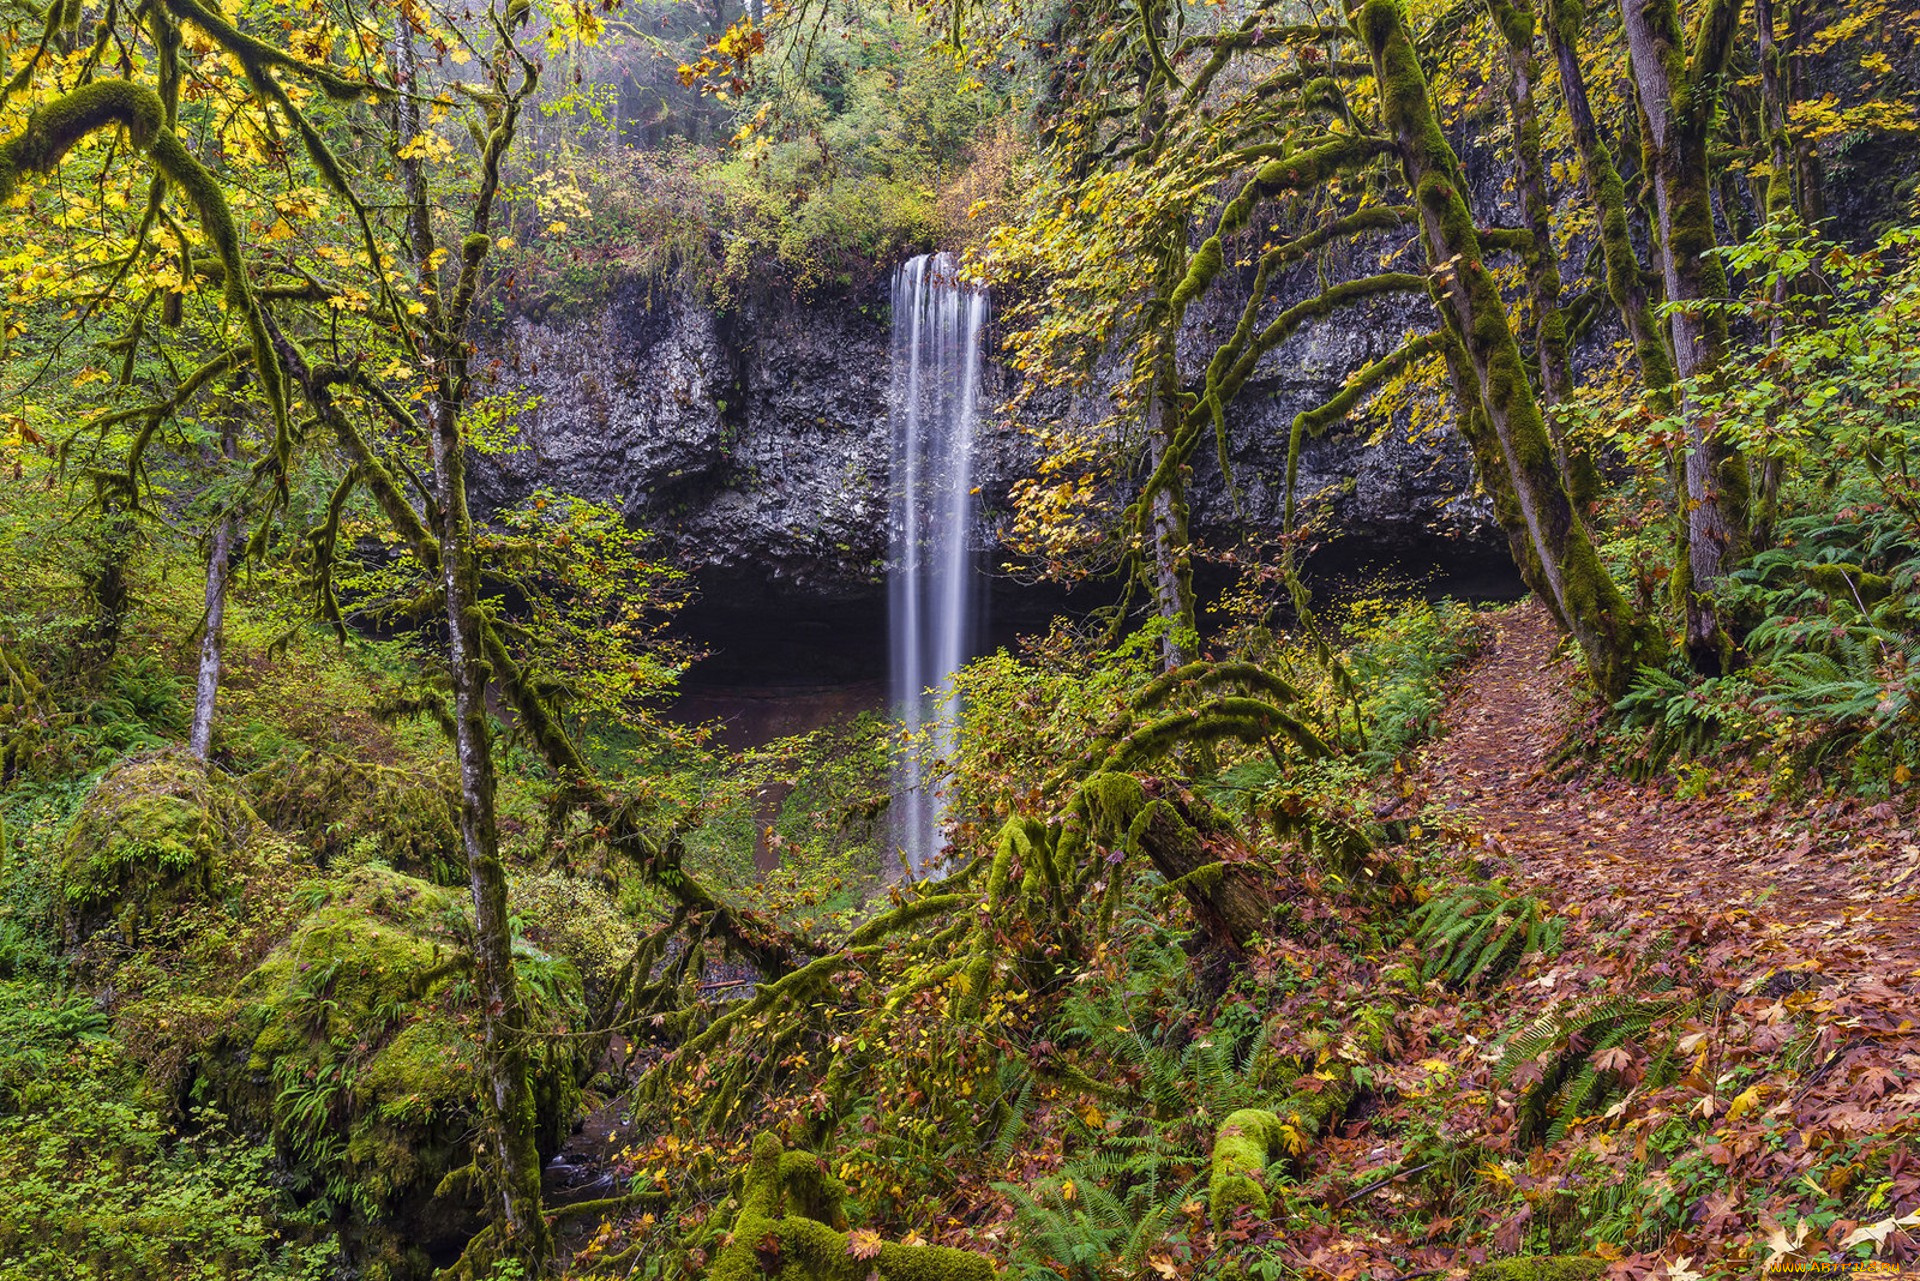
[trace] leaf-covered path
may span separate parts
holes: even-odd
[[[1911,813],[1853,802],[1817,803],[1792,812],[1767,803],[1741,775],[1712,781],[1700,799],[1683,800],[1654,784],[1637,784],[1590,770],[1570,780],[1556,777],[1548,763],[1570,721],[1575,672],[1557,652],[1561,637],[1542,607],[1532,602],[1497,615],[1486,652],[1469,670],[1449,704],[1446,733],[1429,751],[1422,779],[1430,796],[1446,807],[1457,839],[1475,843],[1489,860],[1568,910],[1598,910],[1650,930],[1713,921],[1752,935],[1765,964],[1881,983],[1920,996],[1920,844]]]
[[[1505,876],[1566,920],[1562,947],[1528,961],[1484,1006],[1430,1011],[1423,1026],[1451,1029],[1459,1081],[1482,1092],[1460,1096],[1446,1123],[1490,1152],[1525,1158],[1507,1169],[1529,1195],[1524,1206],[1501,1205],[1493,1239],[1501,1254],[1519,1251],[1538,1196],[1562,1191],[1579,1200],[1598,1178],[1639,1192],[1589,1223],[1577,1248],[1599,1252],[1618,1281],[1763,1274],[1792,1261],[1875,1256],[1910,1266],[1920,1255],[1920,1231],[1908,1215],[1920,1204],[1920,1164],[1910,1143],[1920,1128],[1920,856],[1910,806],[1815,800],[1793,809],[1770,801],[1762,784],[1742,769],[1709,778],[1694,801],[1590,769],[1569,778],[1549,765],[1577,711],[1577,672],[1558,654],[1559,632],[1532,603],[1496,615],[1484,654],[1462,674],[1446,712],[1445,734],[1430,745],[1411,788],[1448,847],[1486,877]],[[1623,1045],[1607,1068],[1638,1068],[1664,1044],[1682,1056],[1678,1079],[1641,1081],[1598,1116],[1569,1117],[1565,1135],[1539,1148],[1519,1139],[1517,1104],[1525,1066],[1506,1079],[1488,1077],[1486,1053],[1527,1022],[1634,1000],[1669,1001],[1677,1012],[1652,1041]]]

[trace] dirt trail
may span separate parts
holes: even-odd
[[[1628,926],[1651,930],[1704,922],[1738,930],[1753,939],[1755,961],[1777,968],[1807,968],[1844,981],[1883,984],[1897,992],[1920,992],[1920,842],[1911,817],[1890,806],[1818,803],[1795,811],[1771,805],[1737,777],[1714,782],[1699,800],[1681,800],[1656,785],[1637,785],[1593,771],[1571,781],[1553,778],[1546,767],[1569,721],[1575,675],[1569,662],[1554,657],[1561,636],[1542,607],[1532,602],[1498,615],[1494,640],[1462,679],[1446,713],[1447,734],[1430,747],[1418,777],[1430,797],[1451,811],[1448,831],[1560,904],[1608,914]]]

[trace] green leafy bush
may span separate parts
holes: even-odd
[[[108,1017],[90,997],[64,993],[42,982],[0,981],[0,1187],[0,1277],[86,1281],[186,1275],[217,1281],[288,1281],[332,1275],[336,1250],[298,1210],[277,1182],[270,1152],[234,1133],[217,1111],[196,1110],[179,1129],[143,1099],[139,1072],[108,1034]]]

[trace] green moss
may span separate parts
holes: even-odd
[[[1283,1156],[1305,1147],[1304,1135],[1273,1112],[1257,1109],[1243,1109],[1230,1114],[1217,1132],[1212,1157],[1209,1190],[1209,1213],[1216,1227],[1224,1227],[1240,1210],[1249,1209],[1264,1217],[1272,1203],[1263,1181],[1266,1167]]]
[[[147,927],[187,903],[211,896],[217,890],[220,856],[234,847],[256,820],[247,805],[225,783],[211,779],[205,766],[183,753],[165,752],[131,759],[102,775],[81,807],[62,842],[60,872],[68,943],[77,945],[112,921],[130,944]]]
[[[729,1243],[714,1262],[708,1281],[759,1281],[768,1276],[780,1281],[865,1281],[872,1275],[887,1281],[993,1281],[993,1264],[985,1256],[952,1248],[881,1243],[872,1258],[856,1257],[849,1235],[812,1216],[810,1210],[838,1218],[843,1187],[826,1173],[818,1158],[803,1152],[784,1152],[776,1136],[764,1131],[756,1138]]]
[[[1801,575],[1808,585],[1822,592],[1832,601],[1868,607],[1890,596],[1893,590],[1892,580],[1886,576],[1865,571],[1859,564],[1837,562],[1828,564],[1802,566]]]
[[[426,1275],[425,1251],[456,1245],[479,1226],[472,1206],[459,1196],[438,1196],[443,1179],[470,1161],[472,1139],[487,1110],[464,947],[467,911],[463,895],[370,863],[349,873],[238,986],[236,1016],[215,1036],[202,1060],[203,1089],[237,1115],[268,1130],[296,1176],[327,1192],[359,1262],[395,1278]],[[556,1150],[579,1104],[581,1071],[567,1042],[557,1051],[529,1053],[544,1148]],[[537,1026],[577,1023],[582,1013],[579,979],[570,966],[526,946],[515,955]]]
[[[246,786],[261,817],[280,830],[299,833],[328,866],[344,867],[374,859],[443,884],[462,884],[466,873],[458,829],[458,793],[449,767],[433,772],[404,770],[317,750],[275,758],[247,777]]]

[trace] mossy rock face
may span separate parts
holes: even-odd
[[[235,1020],[210,1045],[201,1070],[212,1093],[240,1116],[272,1134],[296,1187],[331,1204],[362,1274],[371,1278],[424,1278],[480,1227],[476,1205],[462,1194],[437,1195],[445,1177],[469,1163],[483,1119],[484,1068],[479,1045],[479,1019],[467,983],[465,897],[375,863],[350,872],[240,984]],[[519,962],[537,1028],[578,1019],[580,980],[566,963],[525,948]],[[564,1138],[580,1099],[578,1065],[565,1052],[532,1058],[545,1156]]]
[[[69,946],[76,946],[112,926],[128,944],[186,904],[214,896],[219,890],[222,869],[238,846],[244,844],[256,820],[250,808],[224,779],[211,775],[204,765],[183,753],[168,752],[129,759],[102,775],[77,813],[62,843],[60,872],[64,899],[64,930]]]

